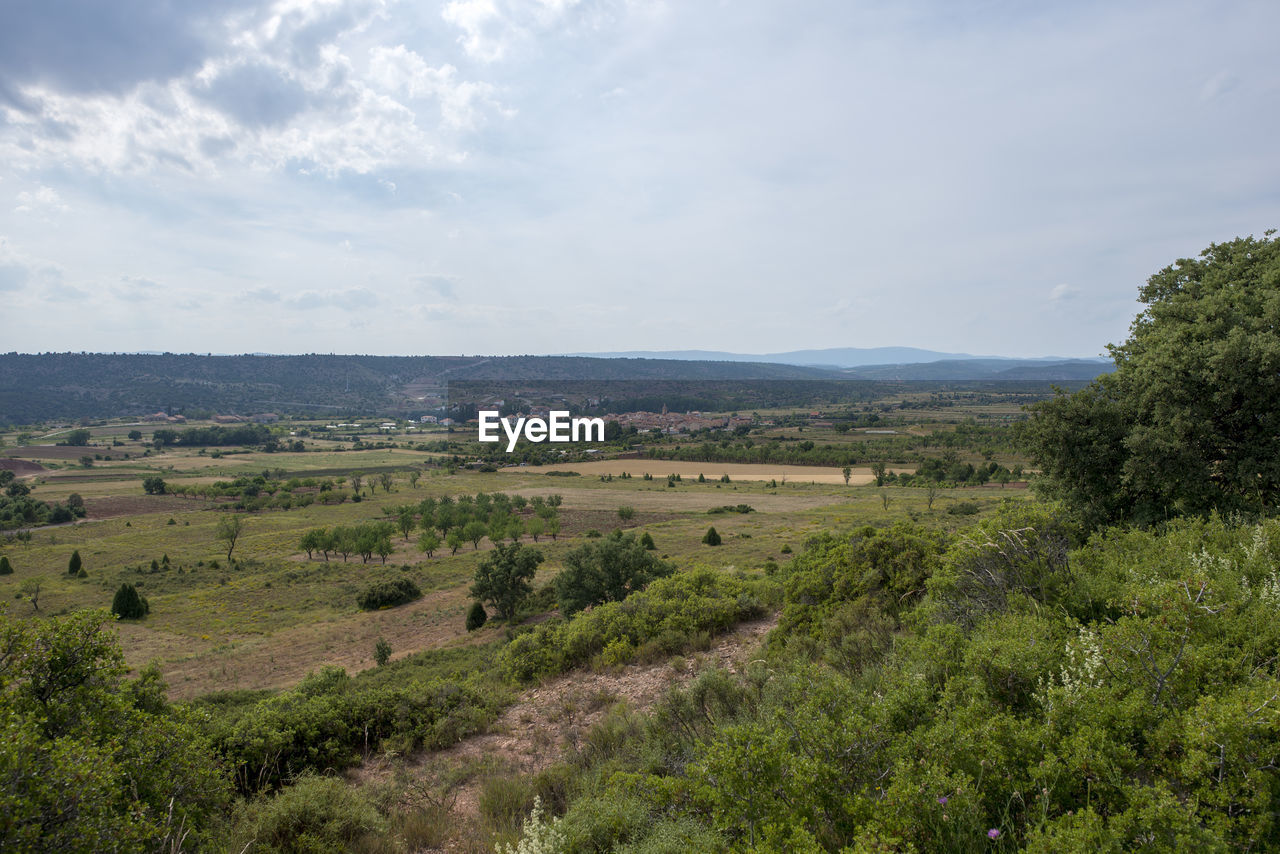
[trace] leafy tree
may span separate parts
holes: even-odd
[[[416,489],[422,473],[416,469],[411,469],[407,476],[412,488]]]
[[[127,436],[130,440],[137,441],[141,440],[143,435],[141,431],[136,429],[128,432]]]
[[[546,530],[546,524],[544,520],[538,516],[534,516],[527,521],[527,530],[535,543],[537,543]]]
[[[356,470],[350,473],[349,477],[353,492],[356,494],[360,493],[363,482],[364,472]]]
[[[711,546],[718,546],[722,543],[722,539],[714,527],[712,525],[704,535],[701,541],[704,544]]]
[[[393,475],[389,472],[383,472],[379,474],[378,480],[386,493],[390,493],[392,485],[394,481]]]
[[[82,565],[82,560],[78,550],[74,550],[68,562],[68,575],[76,576],[81,571]]]
[[[38,601],[42,590],[42,582],[36,578],[28,578],[23,580],[20,586],[20,593],[26,597],[31,603],[34,611],[39,611]]]
[[[845,465],[841,470],[845,485],[848,486],[852,473],[852,469],[850,465]]]
[[[167,488],[164,480],[157,476],[151,476],[143,479],[143,484],[144,492],[149,495],[161,495],[165,494]]]
[[[1269,230],[1263,239],[1242,238],[1208,247],[1197,259],[1181,259],[1150,277],[1138,294],[1145,307],[1132,324],[1127,341],[1108,347],[1117,367],[1082,391],[1036,404],[1020,436],[1042,473],[1036,487],[1046,495],[1063,500],[1089,527],[1117,520],[1148,524],[1181,514],[1205,516],[1213,510],[1255,512],[1274,507],[1280,498],[1280,340],[1280,244]]]
[[[403,505],[397,509],[397,525],[402,534],[404,539],[407,540],[409,533],[416,527],[415,508],[410,505]]]
[[[103,631],[104,611],[81,611],[67,617],[47,620],[17,620],[0,613],[0,647],[18,653],[0,657],[0,716],[5,722],[5,746],[0,755],[0,850],[17,852],[178,851],[204,849],[212,840],[212,826],[230,802],[229,782],[216,763],[210,741],[187,711],[169,705],[157,670],[145,668],[137,680],[124,681],[124,660],[113,632]]]
[[[235,514],[227,514],[220,519],[215,530],[215,537],[227,546],[227,559],[230,560],[235,545],[243,531],[243,518]]]
[[[124,583],[116,592],[112,601],[111,612],[120,618],[130,620],[141,619],[149,613],[149,604],[145,597],[141,596],[132,584]]]
[[[530,580],[534,577],[538,565],[544,560],[544,556],[539,550],[516,543],[506,545],[499,544],[481,560],[470,593],[477,601],[490,605],[500,619],[510,619],[519,605],[531,591]]]
[[[420,536],[418,542],[418,548],[426,554],[428,558],[433,557],[434,551],[440,548],[441,542],[439,535],[433,530],[426,530]]]
[[[452,554],[456,554],[459,549],[465,542],[460,531],[454,529],[449,532],[445,539],[445,543],[450,549]]]
[[[468,632],[474,631],[482,627],[487,621],[487,614],[482,603],[474,600],[467,613],[466,618],[465,627]]]
[[[632,592],[643,589],[654,579],[670,575],[675,567],[658,559],[631,533],[624,535],[616,531],[596,542],[582,544],[565,555],[565,568],[553,581],[561,613],[568,616],[591,605],[623,600]]]
[[[477,520],[472,520],[463,527],[462,535],[464,539],[473,543],[473,548],[478,549],[479,543],[489,532],[488,527],[483,523]],[[501,533],[495,532],[495,536],[502,537]]]
[[[87,446],[91,438],[91,432],[87,429],[77,429],[69,432],[64,439],[64,444],[70,446]]]
[[[392,652],[391,646],[385,639],[380,637],[375,645],[374,659],[378,667],[384,666],[389,662]]]
[[[881,461],[876,461],[871,464],[872,473],[875,478],[875,483],[878,488],[884,485],[887,469],[885,463]]]

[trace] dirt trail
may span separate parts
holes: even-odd
[[[644,712],[654,706],[671,687],[686,684],[701,670],[712,664],[735,671],[756,652],[765,634],[777,624],[777,614],[743,624],[716,639],[709,650],[690,654],[678,669],[667,663],[628,666],[612,672],[575,671],[530,689],[498,718],[486,733],[474,736],[446,749],[416,757],[407,768],[411,780],[431,787],[452,773],[464,780],[447,794],[458,827],[475,827],[479,820],[479,796],[488,776],[495,772],[530,777],[563,759],[586,733],[618,702],[624,702],[631,711]],[[357,769],[352,776],[363,783],[388,778],[392,768],[378,759]],[[464,850],[453,843],[442,851]]]

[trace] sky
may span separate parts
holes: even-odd
[[[1126,337],[1140,284],[1161,268],[1219,242],[1280,226],[1280,53],[1280,2],[1037,2],[1022,0],[781,2],[600,0],[279,0],[213,0],[197,4],[135,0],[4,0],[0,27],[0,351],[154,351],[230,353],[513,354],[698,348],[757,353],[827,347],[905,346],[1007,356],[1095,356]]]

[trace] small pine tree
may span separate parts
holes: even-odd
[[[721,537],[713,526],[708,529],[701,541],[704,544],[711,546],[716,546],[720,545],[722,541]]]
[[[485,624],[487,620],[487,613],[480,601],[474,601],[467,614],[465,624],[467,631],[475,631]]]
[[[112,601],[111,612],[122,619],[140,619],[149,613],[149,605],[145,597],[141,596],[132,584],[124,583],[117,591]]]
[[[375,646],[375,653],[374,657],[377,665],[380,667],[386,665],[390,658],[392,651],[390,644],[383,638],[379,638]]]
[[[13,569],[7,556],[0,556],[0,575],[7,575],[13,573]]]
[[[652,537],[649,532],[645,531],[641,536],[639,542],[646,550],[656,550],[656,546]]]
[[[75,550],[70,558],[68,566],[68,574],[72,576],[77,576],[82,567],[82,560],[77,549]]]

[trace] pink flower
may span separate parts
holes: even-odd
[[[1000,830],[996,828],[990,828],[987,833],[988,837],[993,840],[997,839],[1001,834]]]

